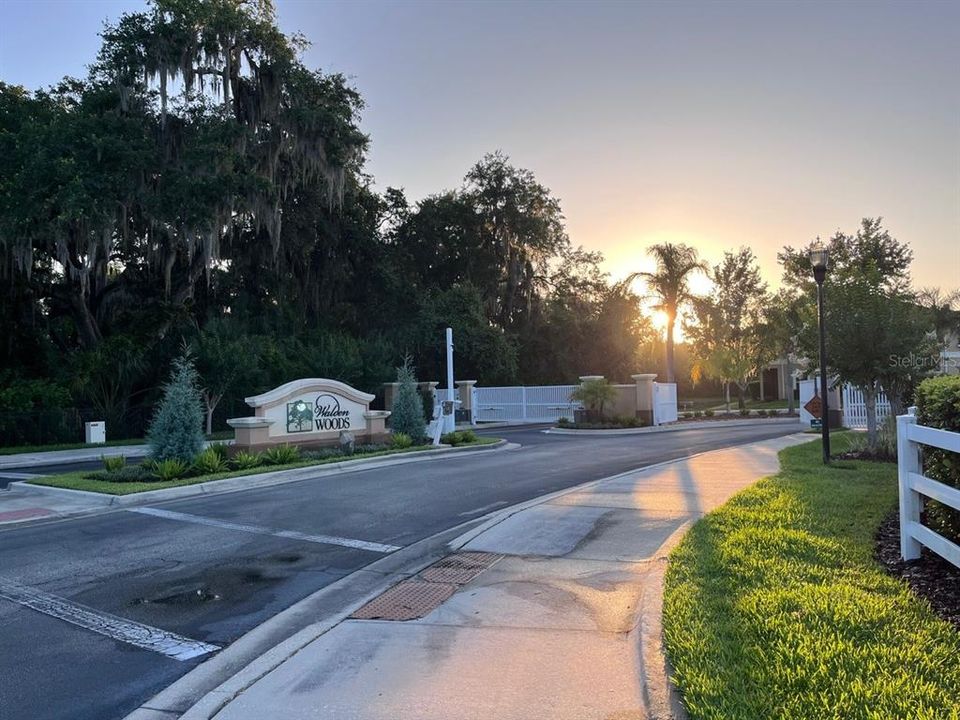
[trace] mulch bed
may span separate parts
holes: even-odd
[[[894,510],[883,522],[877,532],[875,550],[876,557],[890,574],[907,582],[914,593],[928,601],[937,615],[952,624],[960,631],[960,569],[924,548],[920,559],[904,562],[900,557],[899,510]]]

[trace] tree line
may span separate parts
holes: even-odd
[[[601,270],[602,256],[575,245],[566,233],[560,202],[535,176],[495,151],[468,168],[459,186],[412,203],[398,187],[378,192],[364,166],[370,140],[359,128],[363,99],[342,76],[305,67],[301,59],[306,40],[281,34],[267,0],[152,0],[145,12],[125,14],[103,28],[101,49],[85,78],[69,78],[38,92],[0,83],[0,413],[79,406],[106,420],[111,434],[139,434],[145,427],[173,359],[189,349],[200,375],[210,430],[226,417],[246,413],[242,398],[301,376],[329,376],[375,392],[409,355],[422,379],[442,378],[442,328],[455,329],[458,376],[486,384],[569,384],[585,373],[622,381],[642,370],[679,383],[682,394],[733,388],[742,404],[765,363],[781,355],[816,360],[812,278],[804,249],[783,249],[783,288],[771,294],[749,248],[729,252],[712,268],[689,246],[665,244],[648,249],[657,267],[615,283]],[[908,368],[889,370],[878,353],[928,352],[935,311],[919,311],[921,296],[908,286],[909,248],[890,237],[878,220],[866,220],[854,235],[839,233],[828,242],[836,265],[830,276],[831,359],[846,380],[902,398],[917,374]],[[715,288],[706,298],[690,293],[689,278],[707,272]],[[644,308],[651,304],[668,318],[663,340]],[[956,321],[949,297],[939,296],[942,324]],[[689,342],[675,346],[673,331],[681,321]],[[868,358],[870,366],[840,366],[849,358]]]
[[[656,337],[635,293],[600,271],[602,256],[574,246],[567,235],[559,200],[528,171],[514,166],[502,153],[490,153],[467,170],[460,186],[413,203],[396,187],[378,193],[364,167],[369,138],[358,127],[364,101],[342,76],[310,69],[300,61],[306,40],[280,33],[270,3],[233,0],[153,0],[145,12],[125,14],[102,31],[102,47],[88,74],[37,92],[0,82],[0,328],[0,410],[19,410],[80,405],[105,418],[113,432],[142,430],[173,358],[188,345],[196,359],[210,415],[242,412],[241,398],[299,376],[331,376],[371,391],[392,378],[402,358],[411,355],[422,378],[441,377],[443,327],[455,328],[459,375],[492,384],[569,382],[586,372],[625,378],[655,353]]]

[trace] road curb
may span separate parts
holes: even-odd
[[[418,462],[440,459],[454,455],[460,456],[507,449],[519,446],[501,438],[495,443],[478,446],[449,447],[403,454],[398,456],[387,456],[350,460],[229,478],[179,487],[147,491],[125,495],[115,495],[41,485],[25,481],[11,482],[8,487],[26,494],[89,501],[96,507],[127,507],[210,494],[216,494],[278,485],[310,479],[319,479],[354,472],[403,465]]]
[[[798,418],[791,417],[787,418],[730,420],[720,420],[692,422],[682,422],[675,424],[651,427],[633,428],[598,429],[594,430],[586,429],[562,428],[553,427],[542,432],[547,434],[589,436],[625,435],[670,432],[708,428],[783,425],[800,425]]]

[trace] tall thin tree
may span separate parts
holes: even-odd
[[[653,308],[664,313],[666,320],[666,354],[667,382],[675,382],[674,335],[678,312],[692,297],[689,286],[690,277],[697,272],[707,272],[707,266],[699,257],[695,248],[684,244],[663,243],[650,246],[646,251],[656,261],[656,269],[652,272],[636,272],[627,277],[627,283],[639,278],[643,279],[651,296],[657,301]]]

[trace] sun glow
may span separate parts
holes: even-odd
[[[666,334],[667,320],[667,314],[661,310],[653,310],[647,309],[647,314],[650,319],[653,326],[658,332],[661,337],[665,338]],[[682,328],[682,323],[678,320],[675,325],[674,332],[674,339],[676,343],[681,343],[685,340]]]

